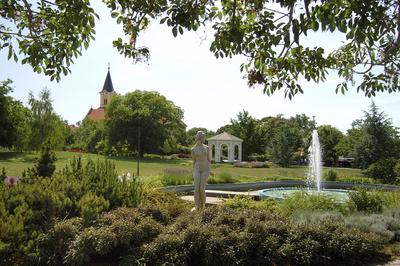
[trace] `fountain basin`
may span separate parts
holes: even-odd
[[[333,199],[338,202],[346,202],[349,198],[349,191],[342,189],[322,189],[319,191],[316,189],[293,187],[285,187],[283,188],[275,188],[265,189],[260,192],[260,195],[262,199],[270,198],[278,200],[283,200],[288,197],[298,192],[303,192],[309,195],[322,195],[327,196]]]

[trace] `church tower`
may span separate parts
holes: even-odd
[[[100,93],[100,108],[105,108],[110,102],[113,96],[116,92],[114,90],[110,74],[110,66],[108,66],[108,71],[103,87],[102,91]]]

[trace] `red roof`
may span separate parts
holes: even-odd
[[[100,108],[95,109],[91,108],[87,114],[85,118],[88,118],[94,121],[101,121],[105,120],[105,109],[100,107]]]

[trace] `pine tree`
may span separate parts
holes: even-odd
[[[396,157],[398,152],[395,145],[397,136],[396,130],[392,125],[391,120],[387,118],[387,115],[380,111],[376,104],[372,101],[369,111],[365,111],[364,119],[362,120],[360,125],[361,133],[359,141],[355,145],[355,149],[354,153],[356,162],[361,168],[365,168],[381,159],[392,157]]]
[[[57,159],[54,152],[50,148],[50,143],[48,140],[43,146],[41,151],[41,155],[34,168],[34,172],[37,176],[46,177],[51,177],[56,169],[55,162]]]

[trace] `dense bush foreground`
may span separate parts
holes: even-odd
[[[0,265],[22,264],[81,265],[101,263],[130,265],[286,265],[352,263],[361,263],[376,255],[386,243],[399,240],[400,224],[400,211],[393,208],[399,205],[400,195],[372,194],[361,191],[353,196],[350,203],[340,205],[326,198],[312,198],[299,194],[281,203],[265,201],[256,206],[245,198],[238,198],[224,206],[210,207],[202,212],[189,212],[191,206],[173,194],[166,194],[143,185],[133,178],[117,175],[113,164],[108,161],[89,162],[84,165],[76,158],[68,167],[48,178],[32,176],[32,171],[16,186],[0,185]],[[384,214],[390,208],[392,212]]]

